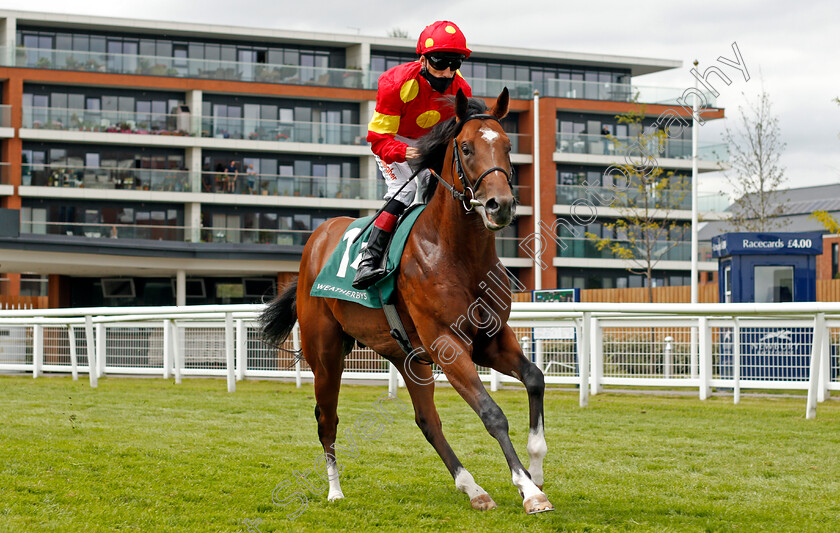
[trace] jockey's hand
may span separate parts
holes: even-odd
[[[416,159],[420,157],[420,153],[418,148],[412,147],[407,147],[406,150],[406,159]]]

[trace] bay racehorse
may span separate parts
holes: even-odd
[[[419,165],[433,170],[437,179],[426,208],[418,218],[410,234],[399,267],[394,301],[412,345],[419,348],[408,357],[390,334],[384,311],[341,300],[310,296],[311,286],[353,219],[345,217],[328,220],[315,230],[304,248],[298,278],[267,306],[261,317],[265,340],[276,346],[288,336],[297,318],[300,325],[302,354],[313,371],[318,433],[325,455],[329,480],[328,501],[343,498],[334,454],[338,422],[337,405],[344,359],[356,342],[369,347],[395,365],[402,375],[413,403],[417,425],[440,456],[459,489],[468,495],[473,509],[493,509],[497,505],[459,461],[444,436],[434,401],[434,378],[429,361],[440,367],[453,387],[476,412],[490,434],[499,442],[528,514],[554,509],[543,491],[543,460],[546,454],[543,411],[544,379],[542,372],[524,356],[513,331],[507,324],[512,303],[507,275],[496,254],[494,232],[506,227],[514,216],[515,202],[510,183],[510,142],[499,122],[508,112],[509,96],[505,88],[490,111],[481,100],[469,99],[459,92],[455,99],[455,117],[441,123],[421,139]],[[530,411],[530,427],[527,446],[530,462],[526,471],[510,440],[507,419],[481,383],[475,363],[519,379],[526,386]]]

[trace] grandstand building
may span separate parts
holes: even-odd
[[[180,305],[260,301],[297,272],[302,248],[312,230],[329,217],[368,215],[381,206],[384,187],[365,137],[374,106],[377,76],[394,65],[414,59],[414,40],[406,39],[10,11],[0,10],[0,144],[0,306],[26,302],[39,306]],[[637,128],[656,129],[656,118],[669,110],[684,118],[690,113],[676,102],[685,89],[637,86],[636,77],[682,66],[679,61],[470,44],[473,54],[460,70],[477,96],[494,99],[505,85],[512,93],[511,113],[502,123],[512,139],[518,219],[497,240],[501,260],[526,287],[534,288],[537,275],[543,288],[614,288],[643,286],[643,277],[627,272],[628,261],[596,247],[587,234],[622,239],[608,223],[625,215],[613,206],[596,204],[614,185],[603,172],[624,157],[615,149],[637,133],[616,116],[644,107],[644,118]],[[679,223],[667,237],[667,252],[655,266],[656,285],[688,285],[690,266],[690,197],[659,191],[657,201],[666,203]],[[691,130],[669,131],[661,144],[658,163],[686,185],[691,173]],[[564,243],[545,250],[540,267],[522,245],[536,229],[535,211]],[[576,205],[585,200],[597,206],[597,217],[568,233]],[[718,169],[710,147],[701,147],[700,172]],[[724,117],[709,94],[704,120]],[[702,261],[700,270],[715,271],[715,263]]]

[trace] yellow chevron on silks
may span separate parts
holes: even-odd
[[[369,130],[379,134],[396,134],[398,131],[400,123],[400,116],[383,114],[375,111],[374,114],[369,124]]]

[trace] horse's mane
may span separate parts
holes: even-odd
[[[420,138],[417,147],[420,153],[420,157],[411,162],[413,168],[431,169],[439,175],[442,173],[444,159],[449,144],[455,136],[458,130],[458,123],[454,117],[435,125],[429,133]],[[485,113],[489,110],[483,100],[469,97],[468,101],[467,116]],[[426,195],[423,201],[428,202],[436,190],[438,183],[432,178],[434,182],[427,188]],[[447,96],[448,105],[454,108],[455,96]]]

